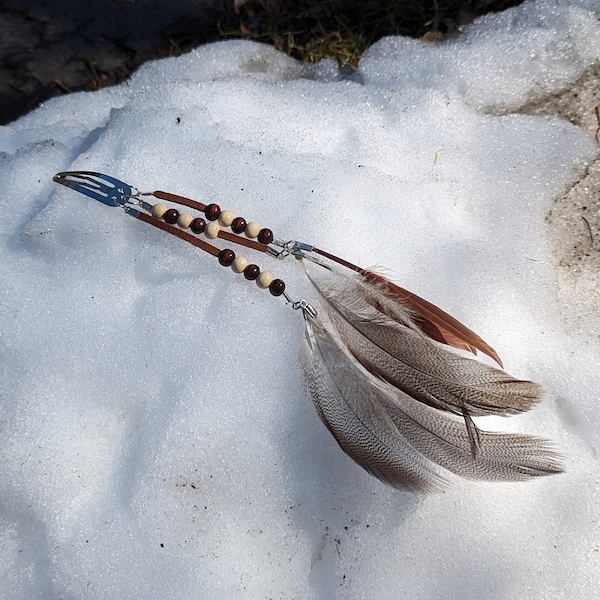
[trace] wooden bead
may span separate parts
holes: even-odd
[[[230,249],[224,249],[219,253],[218,257],[219,263],[223,266],[230,266],[234,261],[236,257],[234,252]]]
[[[209,239],[216,239],[218,236],[220,229],[219,225],[215,222],[214,221],[207,224],[204,232],[206,237]]]
[[[200,234],[204,232],[206,226],[206,222],[203,218],[199,217],[198,217],[194,219],[193,220],[190,225],[191,231],[196,234]]]
[[[179,212],[175,209],[168,209],[164,214],[163,218],[165,222],[171,224],[175,224],[177,221],[179,216]]]
[[[232,221],[231,225],[231,229],[234,233],[239,234],[243,233],[245,229],[247,224],[245,219],[242,217],[237,217]]]
[[[183,213],[181,214],[180,214],[177,220],[177,224],[180,228],[185,229],[189,228],[193,220],[193,218],[191,214],[187,213]]]
[[[271,294],[275,297],[281,296],[285,290],[285,283],[280,279],[274,279],[269,286],[269,290]]]
[[[272,242],[274,237],[272,231],[269,229],[264,228],[262,229],[261,229],[257,237],[257,238],[259,242],[264,244],[268,244]]]
[[[258,287],[262,289],[267,289],[270,285],[274,279],[274,277],[271,273],[267,271],[261,272],[256,280]]]
[[[204,211],[206,218],[210,221],[216,221],[221,213],[221,209],[218,205],[213,203],[206,206]]]
[[[246,225],[245,229],[245,233],[246,237],[253,239],[257,237],[261,229],[260,225],[255,222],[251,222]]]
[[[152,216],[158,219],[162,219],[167,210],[167,208],[164,204],[160,203],[156,203],[158,204],[153,205],[151,212]]]
[[[241,273],[245,270],[248,265],[248,261],[245,257],[241,256],[237,256],[234,260],[231,266],[232,270],[236,273]]]
[[[234,215],[231,211],[227,210],[220,212],[218,219],[219,224],[224,227],[229,227],[233,221],[234,219]]]
[[[244,277],[248,280],[252,281],[254,280],[259,276],[260,272],[260,268],[255,264],[248,264],[244,270]]]

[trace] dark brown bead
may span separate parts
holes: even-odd
[[[174,224],[176,223],[180,213],[175,209],[169,209],[164,213],[163,218],[166,223],[170,224]]]
[[[246,220],[242,217],[237,217],[232,221],[231,225],[231,229],[234,233],[239,234],[243,233],[247,224]]]
[[[260,268],[255,264],[248,264],[244,270],[244,277],[248,280],[252,281],[257,279],[257,278],[260,273]]]
[[[274,238],[272,231],[269,229],[265,228],[261,229],[257,237],[257,239],[260,243],[267,244],[271,243],[273,240],[273,236]]]
[[[219,263],[223,266],[230,266],[233,262],[235,258],[235,252],[230,249],[224,249],[219,253],[218,257]]]
[[[220,207],[216,204],[213,203],[206,206],[204,210],[205,215],[208,220],[213,221],[217,220],[221,212]]]
[[[200,234],[204,232],[206,225],[206,223],[204,219],[200,217],[196,217],[198,218],[194,218],[190,225],[190,228],[192,232],[196,234]]]
[[[269,286],[269,290],[271,294],[276,297],[280,296],[284,293],[285,289],[285,283],[280,279],[274,279]]]

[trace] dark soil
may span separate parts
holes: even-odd
[[[186,52],[198,45],[219,39],[218,20],[224,0],[0,0],[0,124],[5,124],[26,113],[48,98],[79,90],[92,90],[124,80],[141,64],[149,60]]]
[[[318,60],[323,57],[336,58],[343,65],[355,66],[363,49],[384,35],[401,34],[419,37],[427,33],[443,34],[483,13],[517,4],[522,0],[12,0],[0,0],[0,125],[4,125],[27,113],[48,98],[76,91],[97,89],[123,81],[145,61],[181,54],[199,45],[224,38],[241,37],[267,42],[301,60]]]

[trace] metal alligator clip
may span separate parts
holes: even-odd
[[[89,197],[99,201],[108,206],[119,206],[125,208],[128,203],[132,203],[132,199],[136,199],[141,194],[138,190],[126,183],[110,176],[98,172],[78,171],[72,172],[62,172],[55,175],[53,179],[55,182],[63,185]]]

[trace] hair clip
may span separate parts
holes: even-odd
[[[127,214],[188,242],[218,259],[219,263],[277,297],[282,297],[305,317],[305,337],[301,353],[301,370],[318,414],[343,451],[374,476],[391,486],[418,491],[442,490],[451,473],[470,479],[494,481],[520,481],[562,472],[561,458],[553,449],[549,441],[533,436],[482,431],[471,418],[486,415],[507,416],[527,411],[541,399],[542,388],[533,382],[515,379],[502,370],[449,349],[484,352],[502,368],[497,352],[475,333],[436,306],[380,276],[307,243],[279,239],[272,231],[216,205],[203,203],[163,191],[143,192],[117,179],[97,172],[77,171],[56,174],[54,181],[110,206],[121,207]],[[304,299],[292,300],[283,282],[229,247],[221,248],[211,243],[218,241],[281,260],[291,255],[300,261],[321,302],[318,310]],[[321,266],[332,276],[324,280],[306,268],[306,260]]]

